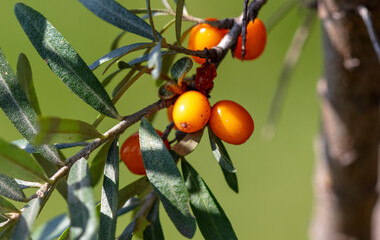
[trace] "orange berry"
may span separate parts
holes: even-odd
[[[210,104],[206,96],[201,93],[197,91],[187,91],[179,97],[176,101],[174,105],[173,112],[173,118],[175,125],[180,131],[188,133],[192,133],[198,131],[204,127],[207,123],[210,117],[211,111]]]
[[[228,32],[228,30],[224,29],[219,29],[205,23],[202,23],[197,25],[192,28],[189,39],[188,44],[188,49],[193,50],[204,50],[204,47],[205,48],[209,49],[218,45],[221,40]],[[193,56],[191,56],[196,63],[203,64],[205,61],[205,59]],[[215,21],[218,19],[212,18],[206,18],[206,20],[211,21]]]
[[[126,165],[129,170],[133,173],[139,175],[145,175],[146,173],[145,168],[143,164],[142,154],[141,153],[139,139],[139,132],[136,132],[126,139],[121,148],[120,152],[120,156],[122,160]],[[164,143],[167,149],[170,149],[170,145],[168,141],[166,140],[165,139]],[[161,131],[157,130],[156,131],[160,136],[163,134]]]
[[[252,60],[260,56],[264,50],[266,43],[267,37],[266,30],[265,26],[261,20],[257,18],[255,18],[254,22],[250,21],[247,26],[246,42],[245,55],[244,60]],[[235,57],[241,60],[242,60],[242,38],[243,37],[239,36],[235,52]]]
[[[247,141],[252,134],[254,130],[254,123],[252,118],[248,112],[240,105],[232,101],[226,100],[217,102],[212,108],[209,123],[212,130],[219,138],[228,143],[238,145],[243,143]]]
[[[174,105],[172,105],[168,107],[167,110],[167,115],[169,122],[172,122],[173,120],[173,111]],[[175,125],[174,127],[175,131],[177,129]]]

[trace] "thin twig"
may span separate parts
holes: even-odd
[[[375,51],[376,52],[379,63],[380,63],[380,46],[379,41],[374,29],[370,15],[368,10],[365,6],[361,5],[357,7],[357,11],[363,20],[364,23],[366,27],[371,41]]]
[[[248,15],[248,6],[249,0],[244,0],[243,16],[242,21],[242,30],[241,34],[242,38],[242,58],[244,61],[246,50],[246,39],[247,35]]]

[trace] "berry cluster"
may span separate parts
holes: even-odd
[[[215,65],[199,57],[192,56],[193,60],[202,65],[196,69],[195,79],[185,79],[184,77],[191,67],[186,71],[180,74],[175,70],[171,73],[177,77],[176,81],[171,81],[167,82],[161,88],[159,94],[162,99],[172,98],[178,96],[174,104],[168,108],[168,115],[169,121],[173,121],[175,125],[174,128],[185,133],[194,133],[200,131],[208,124],[214,134],[223,141],[230,144],[238,145],[247,141],[254,131],[254,122],[247,110],[237,103],[229,100],[223,100],[218,102],[211,107],[208,97],[214,85],[214,80],[217,75]],[[188,48],[192,50],[200,50],[217,46],[221,40],[228,32],[228,30],[215,28],[207,24],[197,24],[191,31],[188,43]],[[266,30],[264,25],[257,17],[254,22],[250,22],[247,26],[246,45],[246,52],[244,60],[251,60],[256,58],[262,54],[266,43]],[[121,158],[133,174],[146,175],[140,148],[138,131],[129,137],[124,143],[121,148]],[[242,38],[240,35],[234,53],[235,57],[242,60]],[[180,65],[192,60],[186,57],[177,61],[177,63],[182,62]],[[167,148],[170,149],[170,143],[166,139],[164,142]],[[216,19],[208,18],[207,21],[216,21]],[[164,133],[156,130],[160,136]]]

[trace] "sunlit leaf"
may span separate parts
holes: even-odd
[[[29,202],[29,203],[24,209],[18,220],[14,229],[12,239],[17,240],[29,240],[30,236],[31,230],[37,217],[40,210],[41,199],[38,197]]]
[[[190,133],[188,134],[182,139],[177,143],[171,147],[171,150],[175,151],[178,154],[182,156],[185,156],[189,154],[193,151],[195,150],[195,149],[198,145],[203,135],[204,129],[203,127],[201,130],[194,133]]]
[[[103,135],[99,133],[96,128],[89,124],[85,122],[78,120],[68,119],[64,119],[56,117],[40,117],[39,121],[40,125],[39,133],[37,135],[35,139],[36,144],[52,143],[56,143],[58,142],[63,143],[78,142],[101,137]]]
[[[56,239],[68,228],[70,224],[70,220],[66,214],[62,214],[58,216],[41,225],[33,232],[32,237],[33,240],[51,240]]]
[[[92,186],[95,186],[99,181],[103,175],[104,168],[107,157],[108,152],[112,142],[112,140],[109,140],[108,142],[103,145],[97,153],[94,158],[90,163],[90,168],[89,168],[91,179]]]
[[[230,222],[223,210],[210,190],[203,180],[192,166],[184,160],[182,162],[182,170],[184,177],[186,180],[186,185],[190,193],[190,205],[195,216],[197,221],[198,226],[202,234],[205,239],[218,239],[222,240],[227,239],[237,239],[237,238]]]
[[[118,210],[117,215],[120,216],[125,214],[132,210],[133,210],[140,206],[143,202],[138,198],[136,198],[132,197]]]
[[[176,37],[177,43],[180,43],[181,41],[181,36],[182,20],[184,5],[185,0],[177,0],[176,3],[176,23],[175,21]]]
[[[196,229],[195,219],[191,214],[188,205],[189,194],[183,181],[180,173],[171,155],[165,146],[162,140],[148,121],[142,117],[139,133],[140,147],[147,176],[153,186],[156,193],[159,197],[168,215],[180,233],[188,238],[192,238]]]
[[[0,107],[8,118],[16,128],[29,142],[33,144],[34,138],[37,132],[38,126],[38,117],[36,113],[26,97],[15,75],[7,61],[1,49],[0,50]],[[49,160],[57,164],[63,164],[59,157],[57,150],[53,146],[47,145],[35,146],[35,148]]]
[[[79,238],[88,240],[97,239],[98,225],[98,220],[95,208],[95,203],[91,184],[91,180],[89,174],[87,162],[85,158],[82,158],[74,163],[69,173],[68,180],[69,187],[68,188],[68,203],[70,215],[71,223],[70,230],[70,238],[75,239]]]
[[[48,180],[44,173],[43,169],[41,167],[29,154],[13,145],[1,139],[0,140],[0,173],[15,178],[27,181],[31,181],[44,182]]]
[[[114,0],[79,0],[84,6],[100,18],[109,23],[124,30],[152,40],[155,40],[154,36],[152,32],[151,28],[148,23],[126,9]],[[157,33],[157,37],[161,38],[161,34]]]
[[[101,204],[99,235],[99,239],[108,239],[113,240],[115,239],[116,225],[117,221],[118,199],[119,173],[119,156],[118,137],[112,143],[108,152],[106,163],[104,169],[104,177],[102,189]]]
[[[163,240],[165,239],[163,233],[159,217],[159,201],[156,201],[154,205],[152,207],[147,217],[147,220],[151,223],[146,228],[143,233],[144,240]]]
[[[105,55],[91,64],[89,67],[92,70],[96,69],[97,67],[106,62],[112,59],[121,57],[131,52],[150,47],[154,46],[153,45],[152,43],[135,43],[130,45],[129,45],[118,48]]]
[[[12,141],[11,143],[21,149],[31,154],[37,153],[38,152],[27,140],[23,139],[19,139],[19,140]],[[80,146],[84,146],[88,145],[88,142],[85,142],[81,141],[83,142],[65,143],[60,143],[54,144],[54,147],[59,150],[60,149],[64,149],[76,147]]]
[[[18,183],[14,179],[2,174],[0,174],[0,195],[4,196],[10,199],[17,201],[22,201],[22,202],[26,201],[26,197],[24,193]]]
[[[33,108],[37,114],[37,115],[41,115],[41,111],[38,100],[35,90],[34,85],[32,78],[32,72],[31,67],[29,61],[25,55],[21,53],[18,57],[17,66],[17,78],[29,101]]]
[[[153,79],[157,80],[160,77],[162,65],[161,52],[161,40],[160,40],[157,45],[153,48],[149,55],[148,67],[153,69],[151,72]]]
[[[54,73],[76,94],[84,101],[99,112],[107,116],[114,118],[121,119],[121,117],[116,110],[111,101],[111,100],[101,84],[80,56],[55,28],[51,24],[45,17],[38,12],[22,3],[15,4],[15,14],[23,29],[37,51]]]
[[[234,173],[237,171],[229,157],[228,153],[224,146],[222,142],[212,131],[210,127],[209,128],[209,137],[212,150],[215,157],[222,168],[229,172]]]

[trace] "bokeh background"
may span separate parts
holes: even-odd
[[[210,100],[212,104],[220,100],[227,99],[238,102],[250,112],[255,122],[255,132],[248,142],[239,146],[225,144],[234,163],[237,168],[240,192],[236,194],[228,188],[218,165],[212,154],[206,133],[198,149],[187,158],[202,176],[220,203],[230,220],[239,239],[263,239],[267,240],[284,239],[306,239],[312,215],[313,195],[312,187],[314,166],[313,139],[318,134],[319,120],[318,100],[315,89],[317,79],[321,74],[321,65],[320,28],[318,22],[314,27],[289,86],[276,133],[272,140],[266,140],[261,134],[282,66],[285,53],[295,31],[302,19],[305,10],[297,6],[276,25],[268,35],[268,42],[263,55],[258,60],[242,62],[228,55],[219,67],[214,89]],[[35,87],[38,95],[43,115],[77,119],[92,123],[97,115],[96,111],[89,107],[70,91],[50,70],[34,49],[18,23],[13,11],[15,1],[3,0],[0,4],[0,47],[4,52],[11,66],[15,71],[18,53],[25,53],[31,62]],[[109,52],[111,42],[121,30],[99,19],[75,0],[58,1],[33,0],[35,1],[22,1],[42,13],[62,34],[88,64]],[[131,114],[157,100],[157,88],[149,75],[136,82],[115,106],[122,115]],[[201,18],[210,17],[222,18],[239,16],[243,7],[243,1],[193,0],[186,3],[190,14]],[[37,220],[35,227],[56,215],[67,212],[67,205],[60,195],[55,192]],[[16,131],[4,114],[0,111],[0,137],[9,141],[20,139],[21,135]],[[166,239],[183,239],[181,238],[161,207],[161,221]],[[278,0],[268,2],[260,12],[259,17],[265,22],[286,1]],[[138,178],[129,173],[125,165],[120,165],[120,188]],[[168,123],[165,110],[159,113],[154,123],[155,128],[163,130]],[[125,34],[120,45],[125,45],[145,40],[131,34]],[[119,1],[129,9],[145,7],[145,1]],[[126,227],[132,216],[126,215],[118,220],[118,234]],[[113,120],[106,120],[98,127],[103,133],[117,122]],[[159,16],[154,19],[158,29],[173,17]],[[121,136],[122,141],[139,128],[137,123]],[[175,31],[172,27],[165,36],[168,42],[174,42]],[[102,66],[94,72],[100,80],[104,78]],[[97,200],[100,200],[100,184],[93,190]],[[153,8],[162,8],[161,1],[152,1]],[[73,154],[80,149],[65,150],[66,157]],[[198,229],[194,239],[203,239]],[[111,92],[120,75],[107,90]],[[133,54],[123,59],[127,61],[138,55]],[[185,23],[182,29],[187,29],[192,23]]]

